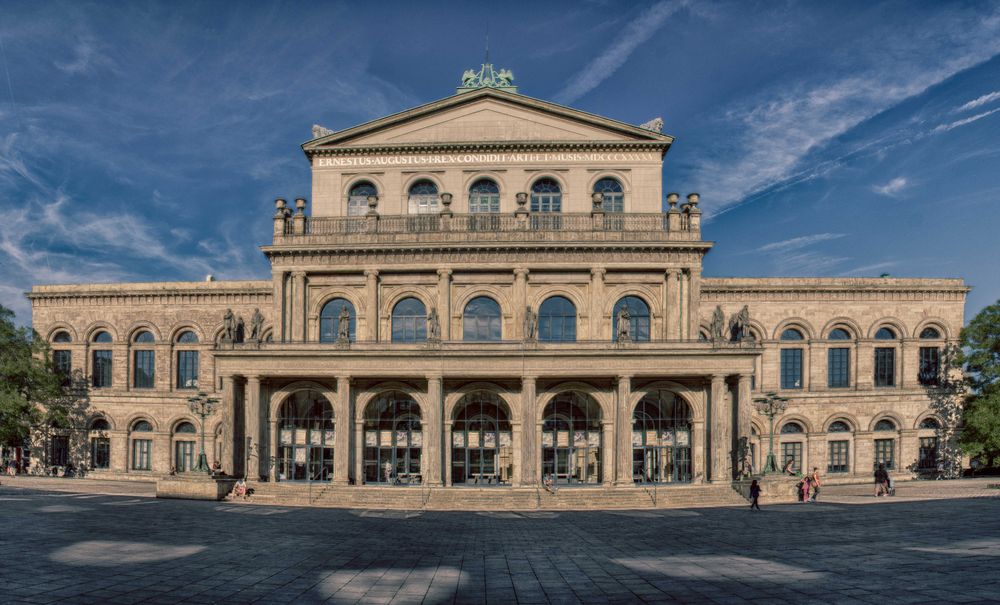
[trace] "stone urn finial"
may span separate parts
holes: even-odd
[[[282,198],[277,198],[275,201],[275,206],[276,210],[275,217],[284,217],[286,210],[287,206],[287,202]]]
[[[668,211],[672,212],[676,211],[679,199],[679,193],[672,192],[667,194]]]
[[[295,198],[296,215],[303,215],[307,203],[304,198]]]
[[[600,210],[603,208],[603,204],[604,194],[601,192],[592,192],[592,200],[593,210]]]
[[[697,207],[701,196],[697,193],[690,193],[687,197],[688,202],[691,207]]]

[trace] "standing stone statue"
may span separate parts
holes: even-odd
[[[242,316],[237,316],[234,331],[233,342],[237,342],[240,343],[244,342],[245,332],[245,324]]]
[[[431,308],[430,312],[427,318],[428,326],[428,340],[440,340],[440,325],[437,312],[435,308]]]
[[[722,340],[723,336],[725,320],[724,314],[720,306],[717,306],[714,312],[710,328],[710,334],[711,340],[716,341]]]
[[[227,308],[224,315],[223,324],[223,331],[222,340],[232,342],[235,337],[236,326],[235,317],[231,309],[232,308]]]
[[[263,329],[264,317],[260,312],[259,308],[255,308],[250,321],[250,340],[255,341],[261,340]]]
[[[536,338],[537,326],[537,317],[529,305],[526,308],[524,320],[524,340],[533,340]]]
[[[631,329],[630,314],[626,306],[622,306],[617,314],[616,325],[617,342],[626,342],[631,340]]]
[[[740,312],[732,317],[729,324],[730,336],[730,340],[734,342],[740,342],[748,338],[750,334],[749,329],[750,318],[748,306],[744,305]]]
[[[346,306],[342,306],[338,317],[337,332],[338,336],[337,337],[338,342],[344,343],[350,341],[350,314]]]

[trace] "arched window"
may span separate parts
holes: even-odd
[[[633,481],[640,483],[690,482],[692,477],[691,456],[691,411],[686,402],[670,391],[662,391],[645,395],[636,406],[633,412],[632,443],[633,453],[632,457]]]
[[[501,485],[510,483],[513,469],[512,429],[506,405],[496,394],[484,391],[466,394],[458,405],[451,436],[452,441],[451,478],[453,484]]]
[[[146,330],[142,330],[136,334],[133,340],[134,343],[146,344],[155,342],[155,338],[151,332]]]
[[[501,310],[499,304],[490,297],[481,296],[472,299],[466,304],[463,314],[463,340],[470,341],[501,341]]]
[[[52,342],[57,343],[71,343],[72,339],[69,333],[65,331],[60,331],[55,333],[52,339]]]
[[[199,353],[197,350],[190,349],[186,350],[177,350],[176,388],[181,389],[197,389],[199,376]],[[199,340],[195,332],[189,330],[185,330],[178,335],[176,339],[177,344],[182,345],[190,345],[197,344]]]
[[[595,184],[593,190],[596,193],[603,193],[603,199],[602,205],[605,212],[609,212],[620,213],[624,211],[624,199],[623,188],[620,182],[616,179],[608,177],[598,180]]]
[[[92,385],[96,388],[107,388],[112,386],[113,374],[113,354],[112,350],[104,349],[96,349],[91,352],[92,358],[91,371]],[[108,344],[113,342],[111,335],[106,331],[100,331],[93,335],[93,343]]]
[[[92,421],[89,427],[90,465],[93,470],[110,468],[110,439],[108,432],[111,428],[109,422],[103,418],[97,418]]]
[[[292,481],[327,481],[332,479],[335,436],[335,421],[333,407],[323,394],[314,390],[302,390],[289,395],[279,408],[278,431],[279,447],[277,463],[279,480]]]
[[[887,419],[882,419],[875,424],[874,431],[895,431],[896,427],[895,423],[891,420]]]
[[[848,388],[850,385],[850,358],[851,354],[850,347],[838,347],[828,349],[827,353],[828,357],[828,388]],[[850,334],[846,329],[838,327],[831,330],[828,336],[829,340],[843,341],[852,339]]]
[[[422,480],[421,457],[422,444],[421,413],[419,406],[409,395],[401,392],[390,392],[382,395],[368,405],[365,411],[364,422],[364,482],[369,483],[384,483],[396,485],[420,484]]]
[[[780,339],[784,341],[800,341],[804,339],[802,333],[798,329],[792,328],[786,328],[781,334]]]
[[[409,189],[408,196],[409,214],[425,214],[438,212],[438,201],[439,199],[437,186],[430,180],[423,179],[414,183]]]
[[[346,328],[346,339],[350,342],[356,342],[356,315],[354,305],[349,301],[342,298],[334,298],[324,305],[320,314],[320,342],[336,342],[341,340],[341,333]],[[341,326],[341,315],[346,308],[347,314],[347,326]]]
[[[936,418],[929,417],[922,420],[919,425],[918,429],[925,429],[936,430],[940,429],[940,424]]]
[[[846,422],[838,420],[830,424],[827,432],[850,432],[851,430],[850,426]]]
[[[500,213],[500,204],[499,187],[492,179],[478,179],[470,188],[469,193],[469,213]]]
[[[828,339],[831,340],[851,340],[851,336],[849,332],[842,328],[835,328],[829,332]]]
[[[593,484],[602,482],[601,454],[602,440],[602,425],[600,405],[589,395],[573,392],[565,392],[557,395],[547,404],[543,412],[542,443],[542,463],[543,473],[557,483]]]
[[[145,420],[139,420],[134,423],[132,427],[131,470],[148,471],[152,470],[152,448],[153,442],[151,433],[153,429],[151,423]]]
[[[112,336],[108,332],[104,331],[98,331],[93,337],[93,343],[112,343],[113,341]]]
[[[875,465],[881,465],[888,470],[893,470],[895,467],[895,435],[883,435],[874,438]],[[896,424],[891,419],[881,419],[875,425],[873,430],[877,433],[891,433],[897,430]]]
[[[178,335],[176,342],[180,344],[195,344],[199,342],[198,337],[196,333],[190,330],[185,330]]]
[[[896,336],[895,332],[891,329],[887,327],[882,327],[876,332],[875,337],[876,340],[895,340]]]
[[[348,216],[358,216],[366,214],[368,210],[368,198],[372,196],[377,196],[378,194],[376,187],[368,181],[361,181],[353,186],[350,190],[348,196]]]
[[[576,340],[576,309],[572,302],[561,296],[554,296],[545,300],[538,310],[538,341],[561,342],[572,342]]]
[[[181,422],[175,429],[175,434],[196,434],[197,430],[193,424],[189,422]]]
[[[799,434],[804,432],[802,425],[796,422],[786,422],[782,427],[780,431],[781,434]]]
[[[550,178],[543,178],[534,182],[531,189],[531,212],[550,213],[556,213],[561,212],[561,189],[558,183],[554,180]]]
[[[133,360],[132,377],[133,387],[139,389],[147,389],[155,387],[155,351],[151,349],[145,348],[139,349],[137,348],[133,350]],[[151,332],[147,330],[143,330],[134,335],[133,342],[138,345],[149,345],[155,342],[155,338]]]
[[[398,302],[393,308],[391,322],[391,342],[424,342],[427,337],[427,317],[425,305],[417,298],[409,297]]]
[[[612,340],[617,340],[619,335],[618,317],[622,309],[627,310],[629,318],[629,336],[634,341],[646,342],[650,340],[650,314],[648,305],[641,298],[634,296],[627,296],[622,298],[615,304],[612,315]]]
[[[108,431],[111,429],[110,424],[106,419],[102,418],[97,418],[92,421],[89,428],[90,431]]]
[[[196,428],[192,423],[188,422],[182,422],[174,428],[174,451],[173,470],[179,473],[195,471],[196,466],[195,442]]]
[[[940,339],[941,337],[940,332],[936,328],[932,327],[925,327],[921,332],[919,336],[920,339]]]

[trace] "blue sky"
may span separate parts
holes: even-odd
[[[270,270],[257,247],[269,241],[273,198],[309,196],[309,167],[299,148],[315,122],[336,130],[453,94],[463,70],[480,65],[487,27],[494,64],[512,69],[522,93],[636,124],[660,115],[676,140],[663,168],[665,191],[701,192],[707,219],[705,235],[718,243],[705,262],[707,276],[863,276],[964,277],[972,287],[966,318],[1000,298],[1000,204],[1000,4],[988,2],[616,2],[396,3],[190,2],[66,3],[0,0],[0,303],[16,310],[22,323],[31,320],[23,294],[32,284],[125,281],[267,278]]]

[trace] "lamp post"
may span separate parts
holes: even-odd
[[[205,450],[205,420],[208,416],[212,415],[219,402],[219,398],[209,397],[205,392],[199,392],[196,396],[188,398],[189,407],[192,413],[200,417],[201,421],[201,433],[200,452],[197,466],[193,470],[199,472],[212,473],[207,461]]]
[[[759,413],[768,417],[770,422],[769,443],[769,451],[764,468],[764,474],[773,473],[778,471],[774,454],[774,418],[784,412],[787,406],[788,398],[782,397],[773,392],[769,392],[762,397],[754,399],[754,405]]]

